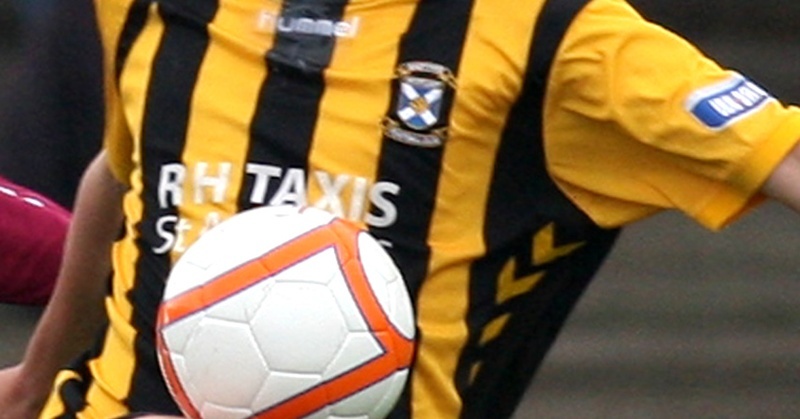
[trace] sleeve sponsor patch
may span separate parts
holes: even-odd
[[[699,121],[711,129],[720,130],[755,112],[774,99],[771,95],[754,83],[741,75],[736,74],[730,78],[722,82],[696,90],[688,98],[685,105],[687,110],[691,112]]]

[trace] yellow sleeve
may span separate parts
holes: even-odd
[[[722,68],[680,37],[659,26],[647,22],[623,0],[593,0],[576,18],[567,33],[552,68],[545,105],[545,148],[551,175],[562,190],[595,221],[604,226],[621,226],[664,209],[678,209],[709,228],[719,229],[760,201],[758,188],[800,137],[800,110],[784,106],[746,78]]]
[[[107,153],[110,168],[115,177],[124,184],[129,184],[129,176],[133,166],[132,161],[132,141],[120,99],[116,76],[116,70],[115,66],[119,40],[123,29],[124,20],[129,8],[133,4],[133,0],[95,0],[95,9],[103,47],[104,63],[105,118],[104,139],[104,147]]]

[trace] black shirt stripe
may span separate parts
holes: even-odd
[[[392,255],[403,270],[404,277],[412,294],[416,294],[427,273],[429,253],[427,239],[436,197],[444,147],[425,148],[408,145],[384,136],[382,145],[377,177],[377,181],[386,181],[402,185],[404,190],[397,196],[395,202],[398,208],[398,219],[393,225],[386,227],[371,227],[371,232],[377,237],[391,243],[403,244],[392,248],[405,250],[395,250]],[[436,63],[445,66],[457,77],[458,70],[473,2],[464,0],[454,1],[423,0],[418,7],[408,30],[402,38],[397,64],[419,61]],[[449,120],[452,93],[446,91],[438,121]],[[399,94],[399,83],[396,79],[391,88],[393,101]],[[397,103],[389,103],[388,117],[392,117]]]
[[[617,232],[600,229],[562,194],[547,173],[543,144],[542,116],[547,82],[554,57],[569,25],[588,0],[549,0],[539,15],[533,36],[527,67],[527,76],[520,96],[511,111],[499,145],[489,198],[484,229],[488,256],[474,264],[471,270],[469,325],[469,343],[460,360],[456,379],[458,388],[466,402],[461,416],[471,418],[510,417],[537,369],[569,313],[614,242]],[[532,291],[516,297],[491,310],[478,310],[486,296],[496,295],[497,279],[504,265],[512,258],[516,263],[515,279],[537,274],[544,275]],[[586,242],[569,256],[537,267],[532,260],[532,237],[548,225],[554,225],[556,246]],[[479,341],[482,328],[493,319],[503,314],[511,314],[505,329],[523,333],[502,335],[481,347]],[[502,357],[483,356],[490,348],[505,353]],[[471,378],[472,366],[481,364],[476,376]]]
[[[119,39],[115,56],[115,76],[118,80],[131,49],[135,41],[141,33],[146,22],[149,7],[153,0],[135,0],[129,10]]]
[[[278,32],[272,49],[267,53],[265,58],[268,74],[259,96],[255,115],[251,127],[251,139],[246,162],[271,165],[282,168],[301,168],[307,173],[308,157],[319,112],[320,101],[324,90],[324,69],[329,66],[335,42],[335,37],[317,37],[289,32]],[[338,20],[343,16],[346,0],[291,0],[284,2],[281,17],[288,20],[295,18],[320,18]],[[239,209],[244,210],[262,203],[249,202],[255,178],[246,175],[239,196]],[[279,186],[279,182],[271,182],[266,193],[265,203],[269,203],[269,199]]]
[[[388,227],[370,227],[370,232],[379,239],[392,244],[389,250],[401,270],[411,295],[414,300],[427,274],[430,256],[430,249],[427,241],[436,199],[445,143],[443,147],[425,148],[404,144],[383,136],[376,181],[384,181],[402,185],[403,191],[395,198],[398,220]],[[472,0],[421,0],[415,11],[407,31],[403,36],[399,49],[397,66],[410,62],[433,62],[447,68],[457,77],[473,4]],[[411,418],[411,386],[408,385],[389,418]],[[438,119],[444,126],[449,119],[453,97],[451,89],[446,89]],[[399,80],[395,80],[392,87],[391,99],[395,101],[400,93]],[[396,102],[391,102],[387,112],[387,118],[394,117]]]
[[[139,235],[137,242],[140,255],[136,268],[138,281],[128,295],[134,304],[133,322],[139,333],[134,344],[138,347],[154,348],[154,335],[155,315],[163,293],[163,286],[170,268],[169,254],[145,256],[152,251],[147,244],[161,241],[153,236],[157,230],[155,225],[161,217],[177,216],[175,208],[159,208],[157,191],[161,168],[166,164],[176,163],[184,148],[190,115],[192,92],[209,43],[206,26],[213,18],[218,8],[217,0],[199,0],[188,3],[176,0],[163,0],[158,2],[160,14],[166,26],[153,64],[143,122],[141,151],[144,183],[141,197],[144,213],[137,227]],[[155,351],[137,351],[136,369],[132,378],[130,395],[126,402],[133,411],[140,410],[180,413],[162,381]]]

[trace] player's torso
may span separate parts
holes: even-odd
[[[563,294],[569,308],[614,236],[602,235],[597,251],[586,241],[596,233],[594,226],[561,195],[547,177],[540,139],[540,97],[525,90],[535,26],[543,0],[526,0],[508,8],[493,0],[457,1],[255,1],[163,1],[131,8],[117,48],[120,92],[134,143],[132,189],[125,202],[128,231],[116,251],[134,261],[134,265],[118,265],[115,314],[142,331],[151,328],[162,282],[171,264],[203,231],[234,212],[257,205],[294,204],[317,206],[362,223],[384,244],[401,267],[414,297],[420,332],[416,368],[397,417],[412,403],[418,417],[445,417],[478,413],[502,401],[489,394],[473,404],[462,405],[461,397],[479,395],[480,384],[499,386],[511,401],[520,393],[553,336],[549,318],[557,322],[567,311],[551,304],[554,295]],[[497,377],[493,371],[517,369],[518,377]],[[130,404],[142,401],[136,393],[135,375]],[[146,333],[134,337],[151,345]],[[573,264],[559,263],[575,257]]]
[[[133,175],[151,180],[145,188],[159,198],[157,210],[176,211],[187,222],[174,239],[162,237],[156,248],[179,252],[216,218],[253,205],[293,203],[319,206],[372,228],[392,228],[412,211],[444,204],[477,215],[484,209],[503,130],[522,86],[536,13],[519,14],[506,10],[497,10],[488,2],[443,2],[310,1],[283,3],[272,0],[230,2],[200,1],[188,2],[162,1],[148,13],[146,26],[129,30],[129,50],[121,54],[121,92],[143,171]],[[459,218],[449,240],[470,236]],[[531,0],[523,8],[536,11],[542,0]],[[412,199],[417,205],[401,208],[404,199]],[[441,190],[450,195],[436,197]]]

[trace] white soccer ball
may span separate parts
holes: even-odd
[[[232,216],[200,237],[178,260],[170,273],[158,317],[157,340],[159,362],[169,389],[184,414],[194,418],[380,418],[386,416],[397,401],[406,382],[414,346],[415,329],[412,303],[400,273],[381,245],[365,231],[318,208],[258,207]]]

